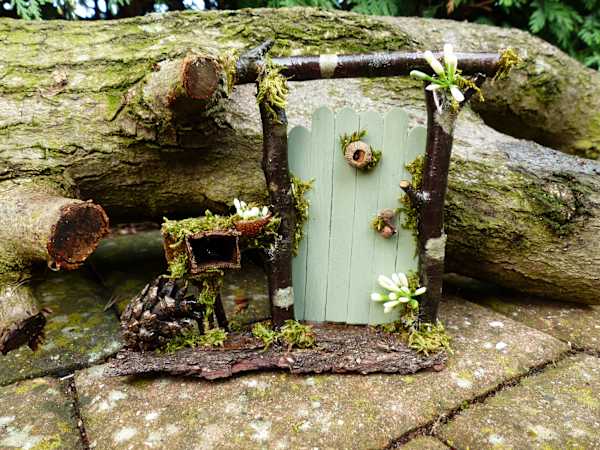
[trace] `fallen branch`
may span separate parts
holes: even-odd
[[[363,374],[376,372],[410,374],[425,369],[441,370],[446,360],[446,354],[441,352],[434,355],[426,356],[413,351],[392,335],[378,332],[368,327],[320,324],[313,325],[316,336],[317,347],[313,348],[288,351],[284,346],[274,346],[265,351],[262,342],[248,334],[230,333],[223,349],[213,349],[199,348],[181,350],[174,354],[142,353],[130,350],[124,350],[110,363],[106,373],[111,376],[150,374],[162,373],[171,375],[190,376],[211,380],[230,377],[239,373],[259,370],[280,369],[288,370],[292,373],[321,373],[326,372],[341,373],[354,372]]]

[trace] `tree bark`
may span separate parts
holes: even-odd
[[[269,294],[272,318],[275,327],[281,327],[285,321],[294,318],[294,293],[292,285],[292,257],[293,239],[296,221],[288,161],[287,148],[287,118],[284,110],[272,104],[276,117],[272,116],[263,102],[259,106],[262,120],[264,137],[262,166],[265,176],[271,204],[273,205],[273,211],[281,220],[279,231],[280,238],[276,241],[274,250],[267,258],[267,271],[269,282]]]
[[[236,374],[251,371],[281,369],[295,373],[372,373],[376,372],[410,374],[425,369],[442,370],[448,356],[443,351],[430,355],[423,355],[409,348],[395,336],[376,332],[365,326],[341,326],[320,324],[314,326],[317,344],[316,348],[293,349],[277,344],[265,350],[262,342],[247,333],[231,333],[225,342],[225,349],[209,349],[201,348],[180,350],[172,354],[143,353],[128,349],[120,352],[108,368],[108,375],[116,376],[158,373],[196,377],[211,380],[230,377]]]
[[[197,215],[205,208],[223,212],[233,197],[264,202],[267,193],[261,167],[261,123],[252,85],[237,86],[228,102],[218,102],[209,115],[196,112],[165,122],[152,103],[152,80],[172,61],[182,61],[188,54],[213,55],[226,48],[246,49],[274,37],[273,55],[438,49],[448,40],[460,51],[495,51],[512,45],[526,61],[505,80],[483,85],[488,101],[477,108],[489,123],[499,127],[519,120],[528,124],[513,133],[541,140],[564,150],[593,152],[600,136],[594,129],[599,110],[600,77],[552,47],[523,32],[461,23],[404,18],[377,18],[300,9],[150,15],[123,21],[84,23],[0,21],[0,34],[7,36],[0,61],[0,190],[13,181],[28,178],[75,185],[81,197],[101,204],[114,221]],[[597,239],[600,213],[598,163],[572,158],[538,145],[499,134],[466,109],[457,121],[445,222],[447,236],[447,268],[530,292],[573,301],[598,302],[600,244]],[[425,110],[421,83],[402,77],[383,79],[356,79],[291,82],[287,111],[290,125],[310,125],[310,114],[320,105],[384,111],[396,106],[407,108],[413,123],[425,124]],[[545,89],[544,103],[540,99],[540,77],[561,89]]]

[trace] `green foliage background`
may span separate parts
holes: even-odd
[[[242,8],[307,6],[320,8],[348,10],[371,15],[436,17],[470,21],[480,23],[521,28],[529,31],[556,45],[588,66],[600,69],[600,0],[388,0],[106,0],[0,0],[3,6],[0,10],[0,16],[9,16],[27,19],[109,19],[141,15],[149,12],[190,9],[238,9]]]

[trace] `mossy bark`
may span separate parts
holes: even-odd
[[[103,206],[114,221],[196,215],[206,207],[222,212],[233,197],[264,202],[267,196],[261,166],[261,123],[252,85],[237,86],[227,103],[220,102],[211,115],[187,114],[188,122],[171,121],[167,126],[144,97],[157,70],[192,53],[216,55],[225,49],[244,49],[275,37],[274,55],[392,50],[440,49],[444,41],[452,42],[459,51],[493,51],[510,46],[517,48],[526,62],[504,81],[483,85],[488,101],[477,108],[490,124],[522,136],[534,138],[564,150],[593,154],[600,138],[594,119],[600,112],[594,100],[600,90],[600,77],[550,46],[522,32],[460,23],[406,18],[376,18],[303,9],[282,9],[152,15],[119,21],[86,23],[51,21],[41,23],[0,19],[0,33],[5,36],[0,66],[0,189],[13,180],[32,178],[74,186],[82,199],[92,199]],[[598,231],[600,166],[552,152],[542,146],[500,135],[466,111],[458,121],[451,170],[445,229],[448,235],[447,261],[450,268],[525,290],[576,301],[597,302],[599,245],[593,237]],[[290,125],[309,125],[312,112],[323,103],[337,110],[344,106],[385,111],[394,105],[406,107],[414,123],[425,123],[422,85],[404,77],[382,80],[325,80],[290,84],[287,113]],[[534,85],[541,75],[562,88],[539,103],[534,90],[526,96],[523,88]],[[504,127],[517,119],[528,125],[515,131]]]

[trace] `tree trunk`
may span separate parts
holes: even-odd
[[[88,23],[0,21],[0,33],[6,37],[0,62],[0,190],[13,181],[28,178],[75,186],[81,199],[91,198],[105,208],[113,221],[196,215],[206,207],[222,212],[233,197],[261,201],[266,199],[265,181],[261,169],[261,123],[252,85],[237,86],[228,102],[215,102],[206,115],[199,107],[166,118],[160,102],[153,102],[165,86],[154,82],[191,54],[215,58],[225,48],[245,49],[272,37],[277,41],[271,54],[352,52],[439,49],[445,39],[461,51],[493,51],[513,45],[525,58],[524,65],[505,80],[483,85],[488,101],[476,107],[493,126],[570,151],[593,154],[600,139],[600,108],[594,101],[600,91],[600,77],[550,46],[522,32],[453,22],[403,18],[376,18],[303,9],[285,9],[152,15],[121,21]],[[448,237],[447,268],[535,293],[579,302],[598,302],[600,245],[595,237],[600,228],[600,164],[560,154],[536,144],[497,133],[467,109],[457,121],[445,225]],[[407,108],[413,123],[425,124],[425,107],[421,83],[402,77],[390,79],[356,79],[291,82],[287,111],[290,125],[309,125],[311,113],[320,105],[384,111],[395,105]],[[508,125],[519,122],[528,124],[513,131]]]

